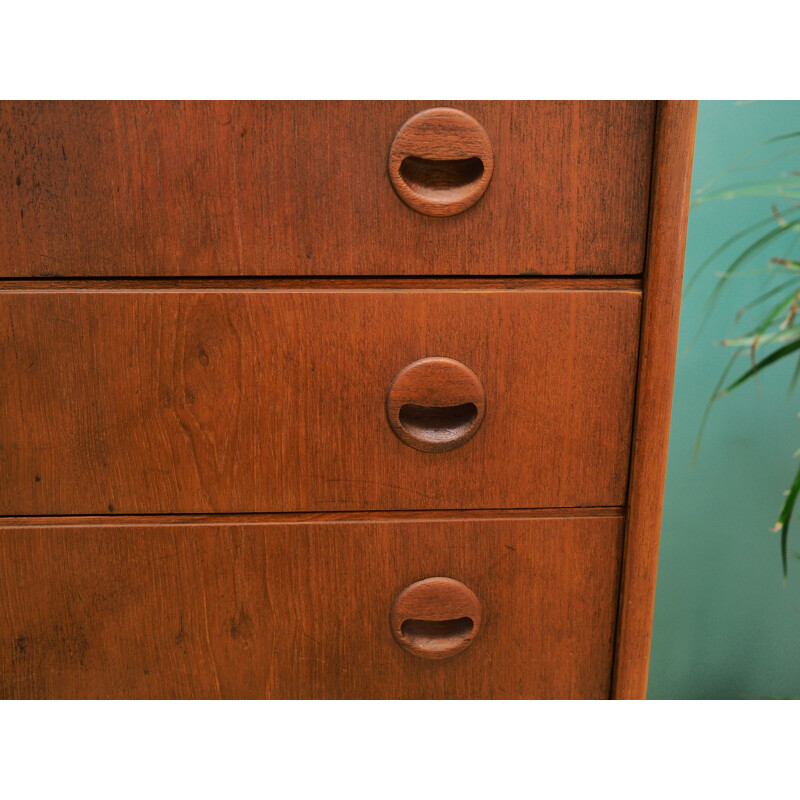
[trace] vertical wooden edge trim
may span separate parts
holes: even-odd
[[[642,699],[646,697],[663,495],[666,473],[670,418],[678,334],[679,317],[697,106],[697,101],[661,101],[657,107],[647,251],[644,278],[640,346],[626,527],[624,546],[612,690],[613,699]]]

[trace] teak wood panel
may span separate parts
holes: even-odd
[[[639,370],[637,380],[636,415],[627,516],[613,695],[619,699],[637,699],[646,697],[663,497],[667,465],[671,405],[678,340],[679,315],[695,133],[697,101],[671,101],[659,104],[656,138]]]
[[[445,509],[574,506],[617,506],[625,504],[641,298],[637,291],[315,291],[111,290],[0,291],[0,514],[47,514],[241,512],[438,508]],[[466,364],[481,380],[487,397],[484,422],[471,440],[450,452],[421,452],[399,441],[387,421],[385,402],[393,378],[405,365],[427,356],[445,356]]]
[[[2,102],[0,110],[0,275],[15,277],[76,276],[354,275],[499,274],[604,275],[641,273],[644,263],[655,110],[653,102],[389,102]],[[406,207],[390,185],[387,162],[391,142],[403,122],[418,112],[444,103],[474,116],[487,132],[494,152],[494,174],[485,196],[469,211],[447,218],[427,217]]]
[[[623,523],[619,516],[589,518],[439,520],[232,524],[131,522],[125,525],[72,523],[67,526],[0,526],[0,696],[8,698],[601,698],[609,697]],[[393,639],[389,618],[393,598],[410,583],[435,575],[455,578],[473,590],[484,608],[480,633],[468,649],[446,660],[421,659],[405,651]]]

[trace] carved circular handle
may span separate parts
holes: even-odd
[[[387,394],[386,408],[388,420],[394,432],[405,444],[425,452],[441,452],[451,450],[464,444],[476,433],[485,416],[485,394],[480,380],[466,365],[452,359],[441,357],[431,357],[416,361],[402,369],[394,379]]]
[[[470,646],[480,630],[482,612],[481,603],[473,592],[463,583],[447,577],[431,577],[412,584],[403,590],[395,599],[390,614],[391,629],[396,640],[403,648],[417,656],[434,659],[443,659],[455,655]]]
[[[451,108],[434,108],[423,111],[412,117],[401,127],[392,144],[389,156],[389,175],[396,192],[407,205],[419,213],[431,216],[450,216],[463,212],[478,202],[486,190],[492,177],[494,162],[491,143],[485,130],[474,118],[459,110]]]

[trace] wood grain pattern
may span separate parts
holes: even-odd
[[[0,541],[0,698],[636,698],[646,691],[696,104],[689,102],[390,102],[0,102],[0,516]],[[470,441],[448,452],[418,452],[396,438],[387,419],[387,389],[403,366],[431,355],[456,359],[473,370],[485,392],[485,419]],[[407,150],[406,183],[431,197],[455,199],[455,216],[427,217],[404,204],[393,188],[390,148],[402,124],[417,113],[444,104],[474,118],[488,136],[477,150],[454,150],[452,137]],[[389,613],[401,590],[431,576],[450,577],[474,591],[479,605],[417,603],[412,629]],[[467,648],[445,659],[420,658],[405,651],[393,636],[429,651]],[[476,157],[493,167],[477,176]]]
[[[0,514],[184,513],[374,509],[595,506],[623,504],[626,492],[640,300],[636,292],[250,292],[102,291],[0,292],[0,473]],[[471,367],[485,387],[487,407],[484,423],[468,443],[448,453],[424,453],[408,447],[395,436],[386,420],[385,393],[399,369],[423,356],[449,356]]]
[[[485,274],[588,275],[640,274],[643,269],[655,106],[652,102],[391,102],[1,102],[0,116],[0,276],[14,276],[429,275]],[[418,111],[441,105],[455,106],[478,120],[488,133],[495,155],[494,175],[486,193],[476,206],[452,218],[429,218],[410,209],[397,197],[386,172],[389,147],[401,124]]]
[[[0,697],[15,698],[605,698],[609,696],[622,529],[621,517],[559,519],[326,522],[297,526],[279,523],[162,526],[144,521],[132,526],[0,527]],[[393,639],[388,615],[394,597],[408,584],[431,575],[447,575],[468,584],[480,598],[484,613],[481,633],[467,650],[447,660],[420,659],[404,651]]]
[[[637,699],[646,697],[663,495],[667,463],[671,407],[678,336],[680,301],[689,204],[697,105],[697,101],[674,101],[660,104],[654,161],[652,205],[645,285],[633,448],[614,678],[614,698]]]

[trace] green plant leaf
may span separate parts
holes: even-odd
[[[731,199],[748,196],[758,196],[775,197],[783,199],[795,199],[800,198],[800,179],[792,176],[787,176],[781,179],[766,181],[755,181],[727,186],[700,196],[694,200],[693,205],[697,206],[709,201],[719,199]]]
[[[749,155],[771,145],[796,138],[800,138],[800,131],[797,131],[770,138],[748,148],[740,153],[730,162],[726,168],[716,175],[703,187],[696,194],[702,194],[707,191],[724,177],[733,172],[738,172],[753,168],[759,164],[742,167],[736,167],[736,165]]]
[[[800,225],[796,219],[776,228],[761,236],[742,251],[738,257],[733,261],[723,273],[723,277],[728,278],[750,257],[762,249],[768,244],[774,241],[784,234],[790,231],[800,231]],[[706,311],[709,312],[717,302],[723,286],[724,282],[718,282],[714,289],[710,298],[706,306]]]
[[[720,173],[720,178],[725,174],[738,174],[762,167],[766,165],[780,161],[789,157],[800,151],[800,147],[794,146],[786,150],[780,152],[766,157],[754,162],[738,167],[730,166],[725,173]]]
[[[737,359],[743,355],[743,351],[735,351],[719,378],[705,409],[698,431],[695,443],[692,462],[693,466],[696,466],[699,459],[699,453],[706,425],[710,416],[711,409],[716,401],[721,395],[720,393],[726,379]]]
[[[735,316],[737,323],[745,313],[775,295],[791,286],[797,287],[798,283],[798,278],[793,278],[773,288],[741,307]]]
[[[798,294],[796,289],[792,289],[779,303],[774,306],[762,320],[761,323],[748,332],[746,335],[757,337],[763,336],[768,329],[776,320],[782,312],[791,306]]]
[[[789,526],[798,494],[800,491],[800,469],[799,467],[794,480],[779,514],[778,520],[773,531],[781,533],[781,552],[784,582],[788,577],[788,540]]]
[[[727,338],[722,344],[733,349],[733,353],[721,375],[703,415],[695,446],[694,463],[696,463],[704,430],[714,403],[720,398],[759,374],[764,369],[788,358],[795,358],[789,389],[790,396],[800,379],[800,263],[796,256],[800,229],[800,202],[800,172],[776,164],[789,164],[788,159],[797,159],[799,130],[771,138],[739,154],[726,169],[695,194],[692,207],[714,200],[753,197],[779,198],[787,210],[780,210],[773,204],[772,215],[730,236],[701,263],[687,284],[687,294],[708,267],[725,256],[730,262],[724,270],[717,273],[717,281],[706,304],[704,317],[694,341],[700,336],[728,281],[754,272],[754,267],[743,269],[752,259],[759,257],[767,247],[774,248],[766,268],[775,274],[797,275],[772,288],[763,287],[759,296],[745,304],[736,315],[737,322],[747,312],[771,299],[776,302],[748,334]],[[789,526],[800,489],[800,467],[782,505],[774,530],[781,532],[781,554],[785,582],[788,574],[788,542]],[[749,352],[752,366],[731,382],[729,376],[738,358]],[[746,180],[744,173],[761,168],[775,163],[773,178]],[[757,362],[756,355],[766,345],[774,349]],[[790,142],[789,147],[766,149],[772,144]],[[721,184],[727,176],[727,185]],[[747,158],[757,152],[757,157]]]
[[[769,344],[792,342],[800,339],[800,327],[792,327],[785,331],[777,331],[770,333],[765,333],[762,335],[746,336],[725,340],[721,343],[722,346],[731,347],[740,347],[747,348],[758,347]]]
[[[769,138],[763,142],[750,149],[753,150],[757,149],[760,147],[769,145],[777,142],[784,141],[794,138],[800,138],[800,130],[796,131]]]
[[[705,428],[714,404],[717,400],[726,393],[722,390],[726,380],[737,359],[746,353],[744,349],[735,351],[723,371],[710,397],[703,414],[695,442],[692,462],[696,467],[699,457],[699,453]],[[769,312],[760,325],[751,330],[748,335],[754,338],[761,336],[783,310],[789,306],[795,297],[796,291],[792,291],[788,296],[784,298],[775,306]],[[789,284],[797,285],[794,279],[778,288],[788,288]]]
[[[798,379],[800,379],[800,358],[798,358],[792,375],[787,393],[787,401],[792,395],[797,385]]]
[[[770,263],[774,263],[780,266],[793,271],[800,271],[800,261],[795,261],[790,259],[780,258],[774,258],[770,259]]]
[[[686,288],[686,293],[690,290],[697,280],[707,267],[711,263],[731,246],[736,242],[744,238],[767,225],[776,223],[775,215],[771,214],[770,216],[739,232],[730,237],[709,255],[698,267],[689,281]],[[785,215],[789,213],[789,209],[777,212],[781,215]]]
[[[719,396],[723,396],[744,383],[765,368],[784,358],[790,354],[800,349],[800,341],[795,341],[780,348],[767,356],[757,363],[735,381],[724,389]]]

